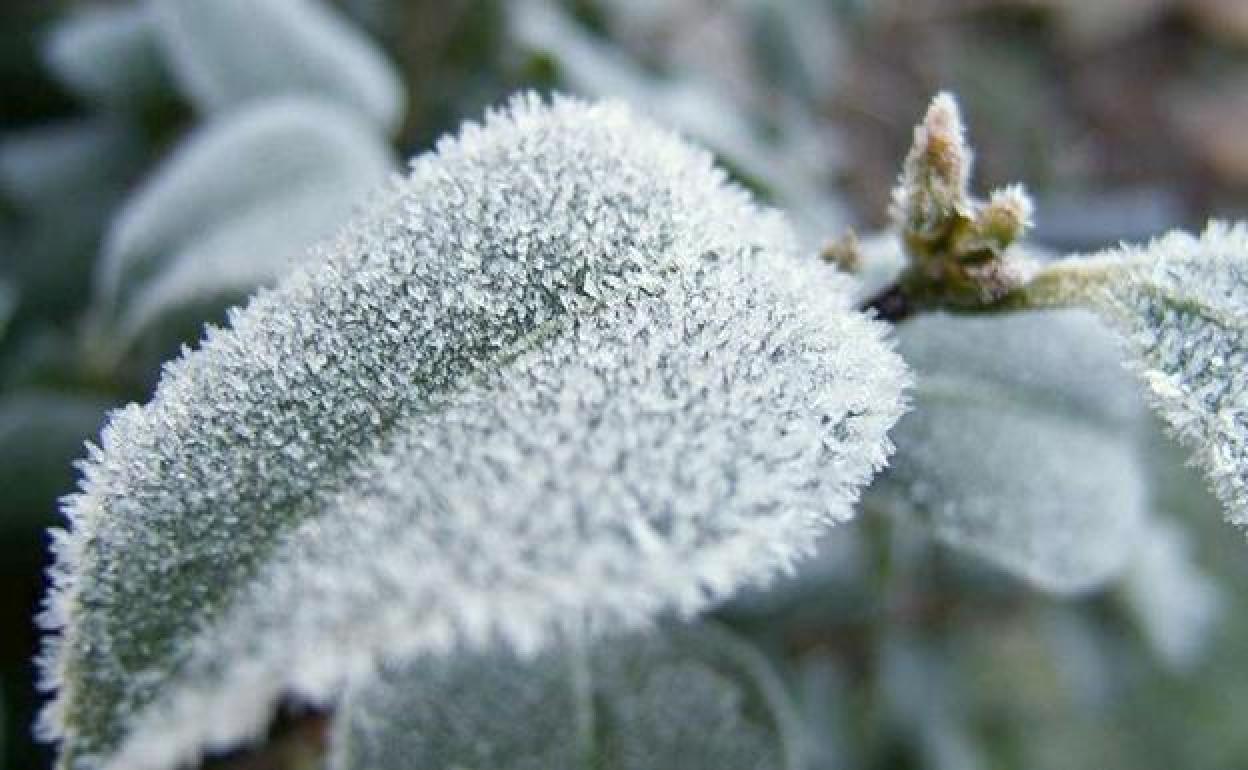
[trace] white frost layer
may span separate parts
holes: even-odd
[[[848,310],[848,286],[797,255],[785,223],[724,182],[708,156],[615,105],[526,99],[438,144],[374,211],[325,249],[329,263],[301,271],[233,316],[231,330],[210,332],[201,350],[169,365],[152,403],[118,412],[85,467],[83,492],[68,504],[73,533],[57,537],[57,583],[43,622],[63,631],[50,642],[44,672],[59,694],[45,715],[46,734],[62,737],[63,767],[161,768],[258,734],[283,692],[326,701],[381,660],[504,640],[520,651],[537,650],[565,614],[587,615],[596,627],[639,624],[661,611],[692,612],[747,581],[763,579],[807,548],[822,524],[847,517],[857,492],[888,454],[885,432],[902,410],[903,366],[882,340],[881,327]]]
[[[1152,405],[1211,480],[1214,492],[1225,507],[1228,519],[1242,528],[1248,528],[1248,226],[1212,223],[1200,237],[1175,232],[1141,247],[1126,247],[1091,259],[1089,264],[1113,271],[1105,290],[1104,315],[1126,337],[1134,368],[1147,387]]]

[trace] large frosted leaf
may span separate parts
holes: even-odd
[[[346,696],[335,728],[331,770],[396,770],[455,767],[501,770],[648,770],[652,768],[712,768],[719,770],[775,770],[800,767],[794,711],[762,655],[722,631],[706,627],[673,630],[664,635],[602,639],[585,650],[568,645],[527,660],[505,650],[422,660],[401,668],[390,667]]]
[[[1104,270],[1110,277],[1095,300],[1111,323],[1125,335],[1135,369],[1147,386],[1151,402],[1177,438],[1194,454],[1195,461],[1204,468],[1231,521],[1248,529],[1248,279],[1248,227],[1212,224],[1200,238],[1177,232],[1142,247],[1129,247],[1088,261],[1090,270]]]
[[[1146,479],[1136,455],[1134,434],[1142,411],[1129,375],[1120,367],[1114,336],[1085,311],[1061,311],[976,319],[933,314],[907,323],[900,328],[901,353],[918,373],[915,410],[900,421],[894,437],[900,450],[891,468],[872,489],[879,504],[924,516],[941,540],[980,555],[1050,591],[1071,592],[1090,588],[1113,576],[1128,560],[1139,519],[1147,503]]]
[[[85,99],[105,106],[135,109],[169,92],[171,84],[155,38],[150,9],[142,5],[111,7],[89,6],[66,17],[55,25],[44,46],[44,59],[60,80]]]
[[[44,667],[59,695],[46,713],[45,731],[61,738],[63,767],[155,768],[257,734],[283,692],[325,702],[378,662],[503,641],[522,651],[538,649],[571,614],[598,628],[640,624],[660,611],[694,612],[749,580],[761,580],[807,548],[822,524],[848,517],[859,488],[884,461],[905,375],[877,325],[848,310],[848,287],[823,266],[799,257],[785,223],[725,183],[706,155],[615,106],[529,100],[439,143],[373,211],[326,248],[327,263],[301,270],[232,317],[232,330],[209,333],[200,350],[169,366],[151,404],[117,412],[86,469],[83,493],[68,506],[73,532],[58,539],[57,584],[43,622],[62,631]]]
[[[329,99],[365,116],[387,131],[396,128],[403,115],[404,93],[398,74],[369,40],[322,0],[149,0],[161,43],[177,80],[198,108],[211,113],[231,109],[245,102],[281,95],[300,94]]]
[[[125,204],[107,238],[97,279],[100,311],[116,319],[116,340],[123,345],[170,312],[188,305],[223,307],[287,272],[295,259],[306,253],[310,245],[334,232],[384,179],[392,166],[391,152],[371,128],[331,103],[301,98],[272,99],[217,119],[191,136]]]

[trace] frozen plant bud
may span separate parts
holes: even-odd
[[[1023,236],[1032,223],[1033,203],[1021,185],[1011,185],[1005,188],[994,191],[987,203],[980,207],[976,213],[974,228],[977,235],[988,248],[999,254]]]
[[[972,153],[965,139],[965,129],[960,112],[952,95],[943,91],[934,98],[921,123],[915,127],[912,146],[904,162],[903,170],[893,193],[892,219],[901,232],[923,238],[939,238],[945,234],[957,218],[967,216],[971,203],[968,190]]]

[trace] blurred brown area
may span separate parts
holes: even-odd
[[[846,128],[852,160],[846,185],[864,214],[880,225],[897,164],[909,143],[913,120],[934,91],[948,88],[958,95],[968,119],[981,189],[1021,180],[1039,196],[1039,232],[1062,245],[1084,246],[1102,234],[1115,239],[1127,235],[1145,236],[1166,226],[1199,227],[1207,217],[1242,217],[1248,205],[1248,143],[1240,128],[1248,117],[1248,4],[1237,0],[891,0],[872,4],[846,38],[850,52],[844,90],[829,101],[831,115]]]

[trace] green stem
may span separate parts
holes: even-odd
[[[1114,281],[1122,265],[1097,258],[1072,257],[1040,265],[1023,284],[1003,292],[984,291],[972,282],[950,283],[914,267],[908,268],[896,282],[863,304],[862,310],[871,310],[879,319],[896,323],[919,313],[938,310],[963,314],[981,314],[1103,305],[1106,287]]]

